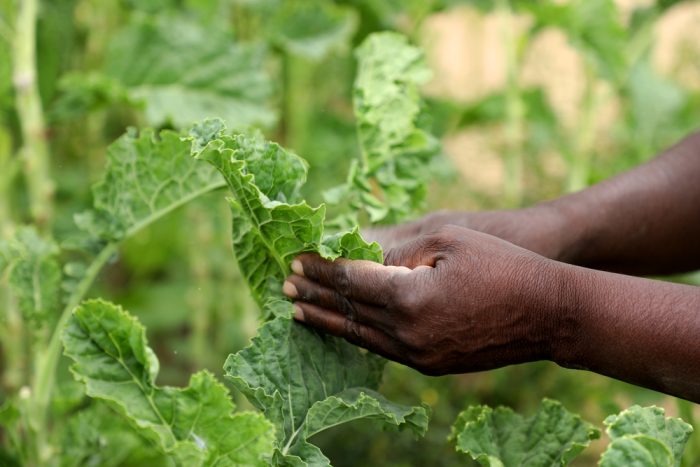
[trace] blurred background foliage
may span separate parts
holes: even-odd
[[[581,188],[642,163],[699,126],[700,96],[700,4],[691,1],[605,0],[540,1],[434,0],[18,0],[0,2],[0,235],[8,238],[19,225],[36,221],[45,233],[63,239],[73,230],[73,216],[90,203],[90,187],[104,169],[106,146],[130,126],[182,129],[205,117],[219,116],[234,128],[257,127],[310,162],[309,201],[320,202],[322,190],[341,182],[350,162],[358,153],[352,114],[353,49],[370,32],[388,29],[401,31],[426,50],[435,77],[425,88],[435,130],[444,140],[444,156],[437,161],[427,209],[491,209],[523,206]],[[229,213],[219,192],[180,209],[128,242],[92,291],[138,314],[162,363],[161,384],[183,384],[192,371],[207,367],[219,376],[225,356],[244,347],[257,327],[256,311],[231,256]],[[549,363],[534,363],[478,374],[430,378],[399,365],[390,365],[383,388],[391,398],[410,403],[418,397],[433,408],[434,416],[427,438],[417,441],[406,434],[377,434],[358,422],[319,436],[324,451],[336,465],[462,465],[467,462],[445,440],[458,411],[472,403],[505,404],[528,414],[544,396],[561,400],[568,409],[599,425],[605,415],[634,403],[661,405],[692,423],[697,406],[588,373],[565,370]],[[13,338],[4,335],[2,345],[2,400],[23,381],[8,368]],[[56,405],[69,407],[76,390],[66,369],[62,368]],[[694,434],[687,454],[686,465],[700,465],[700,435]],[[590,465],[600,445],[592,447],[576,464]],[[20,4],[37,7],[27,19],[20,14]],[[677,279],[698,284],[697,275]],[[3,310],[11,305],[0,289]],[[137,446],[138,440],[129,439],[124,446]],[[26,29],[34,18],[36,32]],[[239,406],[248,406],[236,393]]]

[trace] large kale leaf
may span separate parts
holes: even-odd
[[[325,206],[311,207],[301,198],[300,189],[306,178],[306,165],[302,159],[274,143],[267,142],[258,136],[228,135],[221,121],[209,121],[193,128],[190,139],[195,156],[210,162],[223,174],[233,195],[229,200],[233,217],[233,245],[239,266],[266,318],[274,318],[262,326],[250,346],[227,359],[225,366],[226,374],[238,389],[276,425],[277,447],[273,462],[282,465],[327,465],[330,461],[306,439],[314,434],[343,422],[361,418],[371,418],[421,434],[427,429],[428,414],[426,407],[405,407],[386,400],[375,392],[380,382],[384,360],[361,350],[341,339],[323,335],[291,321],[292,305],[281,293],[281,284],[290,271],[291,260],[301,252],[315,251],[330,259],[344,257],[382,261],[379,245],[366,243],[356,229],[324,237]]]

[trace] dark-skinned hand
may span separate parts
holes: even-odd
[[[387,251],[402,245],[423,235],[437,232],[446,225],[452,225],[464,227],[497,237],[551,259],[565,261],[572,257],[575,237],[569,231],[570,223],[563,212],[551,204],[545,203],[522,209],[473,212],[465,211],[439,211],[430,213],[412,222],[391,226],[383,226],[363,229],[363,236],[369,241],[376,241]]]
[[[294,274],[285,282],[284,293],[295,301],[295,319],[349,341],[364,348],[432,375],[486,370],[516,363],[549,358],[556,325],[556,298],[558,294],[558,263],[495,237],[461,227],[443,226],[438,232],[423,236],[388,252],[384,265],[367,261],[325,260],[315,254],[301,254],[292,264]]]

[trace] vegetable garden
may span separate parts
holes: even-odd
[[[700,87],[660,72],[653,60],[656,23],[692,2],[646,2],[624,15],[614,1],[460,1],[130,0],[17,0],[0,4],[0,362],[1,368],[0,465],[463,465],[475,461],[483,465],[698,465],[700,440],[692,431],[699,410],[690,402],[542,362],[479,374],[431,378],[292,321],[292,306],[280,290],[293,258],[301,252],[382,262],[382,248],[363,239],[360,228],[405,222],[431,209],[515,207],[584,187],[643,161],[697,126]],[[467,102],[426,91],[435,74],[425,32],[436,16],[464,12],[502,19],[505,78],[500,88]],[[562,33],[583,64],[583,90],[573,123],[561,118],[545,87],[525,83],[522,71],[529,52],[545,30]],[[503,165],[497,194],[475,190],[457,175],[450,139],[469,130],[495,135],[493,146]],[[596,119],[614,102],[616,116],[603,137]],[[700,46],[684,52],[697,68]],[[698,283],[697,274],[672,279]]]

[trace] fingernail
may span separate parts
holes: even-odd
[[[283,284],[282,290],[285,295],[291,298],[293,298],[297,297],[298,293],[297,289],[294,284],[286,280]]]
[[[291,268],[294,273],[303,276],[304,274],[302,263],[298,260],[294,259],[291,264]]]
[[[304,322],[304,315],[303,311],[299,305],[295,304],[293,305],[294,311],[294,319],[301,322]]]

